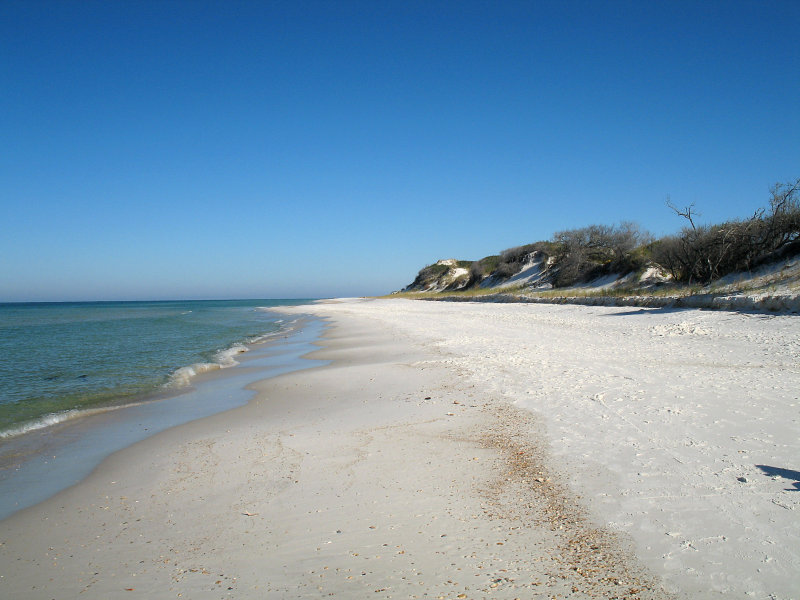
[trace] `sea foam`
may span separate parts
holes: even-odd
[[[229,348],[218,352],[214,362],[202,362],[179,368],[171,376],[165,387],[171,388],[175,388],[188,386],[193,378],[198,375],[212,371],[235,366],[240,363],[233,357],[249,351],[247,347],[241,344],[235,344]]]
[[[124,405],[114,405],[96,408],[86,409],[73,409],[47,414],[37,419],[26,422],[12,428],[0,431],[0,439],[9,439],[27,433],[62,423],[73,419],[90,416],[107,412],[128,406],[133,406],[140,403],[131,403]]]

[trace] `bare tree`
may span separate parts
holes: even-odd
[[[765,240],[773,249],[777,249],[790,242],[796,241],[800,235],[800,177],[796,181],[783,184],[776,184],[770,188],[769,211],[765,219],[766,223]]]
[[[732,272],[749,269],[788,246],[800,240],[800,179],[786,184],[777,184],[770,189],[769,210],[759,209],[748,219],[731,221],[711,226],[699,226],[694,220],[700,214],[694,211],[694,204],[680,209],[668,199],[666,203],[671,210],[689,222],[678,235],[661,240],[653,246],[653,259],[671,273],[675,279],[691,283],[697,281],[705,283]]]
[[[694,218],[701,215],[698,213],[694,212],[694,203],[691,204],[681,209],[674,205],[669,197],[667,197],[666,204],[670,209],[674,211],[677,215],[683,217],[688,220],[693,230],[696,230],[697,228],[694,222]]]

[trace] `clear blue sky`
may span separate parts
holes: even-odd
[[[53,300],[337,296],[386,293],[410,283],[418,269],[441,258],[477,259],[512,246],[548,238],[559,229],[631,219],[657,235],[676,232],[683,223],[664,206],[667,196],[678,206],[694,203],[706,223],[747,216],[766,203],[770,184],[800,177],[800,1],[416,2],[73,1],[3,0],[0,13],[0,301]]]

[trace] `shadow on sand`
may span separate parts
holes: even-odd
[[[774,477],[779,477],[795,481],[791,486],[795,489],[787,488],[787,491],[800,491],[800,471],[793,470],[763,465],[754,465],[764,472],[767,476]]]
[[[684,307],[679,307],[668,306],[664,307],[644,307],[626,311],[613,313],[608,313],[599,315],[605,317],[613,317],[660,314],[665,314],[690,311],[695,309]]]

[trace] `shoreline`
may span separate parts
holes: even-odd
[[[699,311],[626,310],[607,307],[463,304],[350,299],[282,309],[323,318],[329,326],[309,358],[331,361],[328,365],[256,382],[254,399],[245,406],[168,430],[110,457],[89,479],[52,499],[0,523],[0,592],[10,597],[39,598],[52,591],[90,597],[226,597],[481,598],[756,598],[789,600],[800,583],[800,524],[791,518],[800,505],[796,459],[800,452],[796,389],[800,389],[800,326],[794,317]]]
[[[283,373],[313,367],[312,363],[300,357],[309,351],[322,330],[321,323],[301,323],[277,337],[273,335],[260,342],[247,344],[248,351],[237,355],[237,364],[224,368],[211,369],[193,376],[190,384],[185,387],[159,390],[123,404],[82,411],[76,417],[3,439],[0,446],[0,521],[21,510],[43,501],[69,487],[80,483],[95,467],[112,454],[140,442],[161,431],[246,404],[254,393],[246,387],[253,381]]]
[[[198,597],[212,593],[222,597],[313,597],[331,594],[352,597],[481,597],[514,598],[523,596],[667,598],[659,583],[637,563],[624,539],[592,523],[556,472],[547,470],[549,451],[538,435],[535,416],[488,396],[461,378],[433,348],[369,317],[329,314],[325,305],[315,312],[333,322],[309,358],[333,361],[329,365],[264,380],[251,386],[258,394],[245,406],[170,429],[111,456],[84,482],[0,523],[0,591],[9,597],[34,598],[58,590],[61,594],[106,597],[143,595],[150,598]]]

